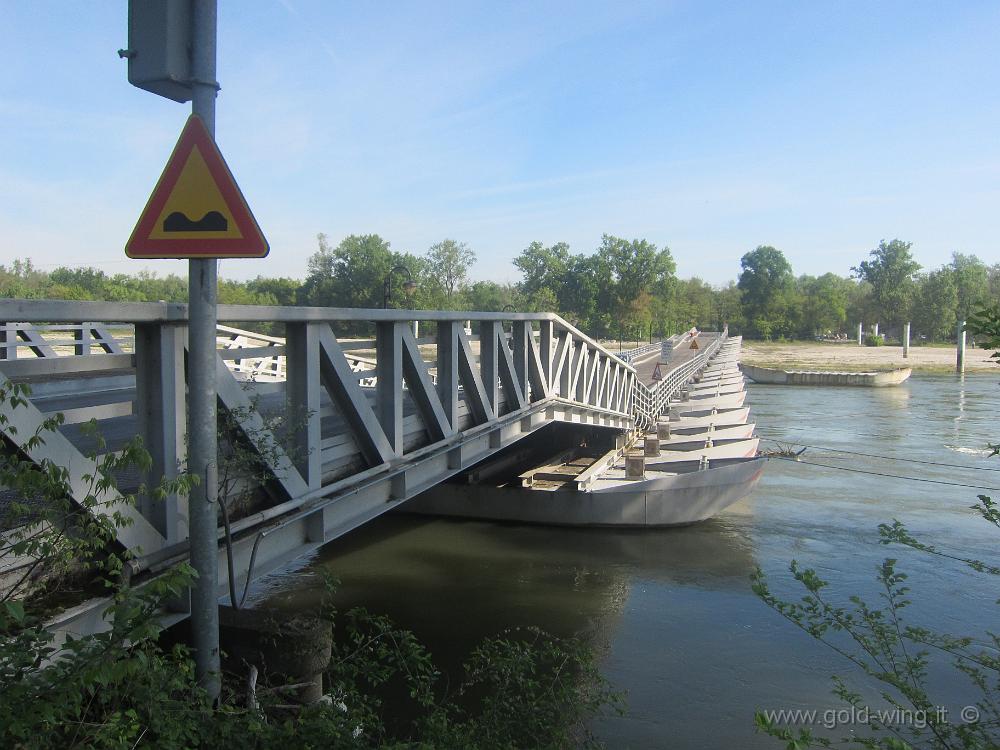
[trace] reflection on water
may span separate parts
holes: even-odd
[[[851,676],[849,665],[765,608],[749,590],[748,575],[758,564],[768,573],[776,590],[798,597],[784,574],[792,557],[815,568],[843,594],[861,592],[874,601],[873,570],[888,550],[875,544],[877,523],[899,518],[940,545],[989,558],[996,538],[968,512],[977,490],[906,481],[772,460],[755,494],[711,521],[683,529],[644,531],[549,528],[400,516],[379,520],[296,567],[262,581],[255,600],[295,608],[317,603],[322,591],[320,571],[329,571],[342,581],[336,600],[341,608],[360,604],[389,615],[421,636],[448,671],[455,670],[474,643],[507,627],[535,624],[559,634],[584,633],[602,650],[604,674],[629,692],[627,717],[596,721],[594,728],[610,747],[775,747],[752,730],[754,708],[826,708],[838,705],[830,693],[829,675]],[[804,457],[826,465],[1000,487],[1000,473],[979,470],[1000,465],[976,452],[989,440],[1000,401],[995,376],[916,376],[899,388],[869,389],[752,386],[749,399],[760,433],[767,438],[851,451],[839,454],[810,447]],[[980,576],[893,549],[911,575],[915,618],[942,629],[965,633],[997,597]],[[939,680],[946,697],[960,702],[967,695],[965,682],[944,675]],[[874,459],[870,454],[957,464],[960,468]]]

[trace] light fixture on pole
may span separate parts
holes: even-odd
[[[417,285],[410,271],[406,266],[400,264],[393,267],[386,276],[383,282],[383,309],[388,309],[391,300],[392,292],[392,277],[394,273],[399,272],[406,274],[407,280],[403,282],[402,287],[403,292],[408,296],[412,295],[416,289]]]

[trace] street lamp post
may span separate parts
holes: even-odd
[[[388,309],[391,300],[392,292],[392,277],[394,273],[399,272],[404,273],[408,279],[402,285],[402,289],[406,295],[411,295],[415,290],[417,285],[413,278],[412,274],[406,266],[400,264],[393,267],[385,277],[383,283],[383,309]]]

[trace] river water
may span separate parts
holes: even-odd
[[[447,671],[454,673],[474,643],[507,627],[535,624],[557,634],[582,633],[598,647],[604,676],[628,694],[626,715],[596,718],[591,729],[611,748],[779,747],[779,743],[754,732],[753,710],[812,709],[822,712],[842,706],[831,693],[831,675],[841,675],[867,696],[875,696],[870,685],[843,657],[811,639],[763,604],[750,590],[749,575],[758,565],[768,576],[773,589],[791,599],[801,595],[787,572],[791,558],[817,570],[839,602],[856,593],[878,604],[875,569],[884,556],[897,557],[910,578],[914,603],[908,611],[913,622],[958,634],[982,634],[995,622],[996,580],[914,551],[878,545],[877,524],[899,518],[916,534],[943,548],[993,561],[999,532],[968,509],[984,490],[881,476],[887,474],[1000,488],[1000,458],[987,458],[986,442],[999,442],[1000,376],[979,374],[965,377],[915,374],[904,386],[889,389],[750,386],[748,400],[761,437],[811,445],[799,462],[771,460],[755,493],[712,520],[686,528],[657,530],[564,529],[401,516],[384,518],[288,569],[259,582],[254,601],[282,607],[309,606],[322,596],[321,570],[342,581],[335,600],[340,608],[360,605],[389,615],[418,634]],[[954,714],[976,695],[955,669],[932,669],[936,697]],[[827,731],[819,723],[811,728],[834,738],[849,735],[851,725]],[[888,460],[874,455],[951,464],[965,468]]]

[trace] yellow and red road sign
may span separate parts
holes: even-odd
[[[127,256],[133,258],[207,258],[266,257],[269,246],[218,147],[199,116],[191,114],[160,178],[155,187],[125,248]]]

